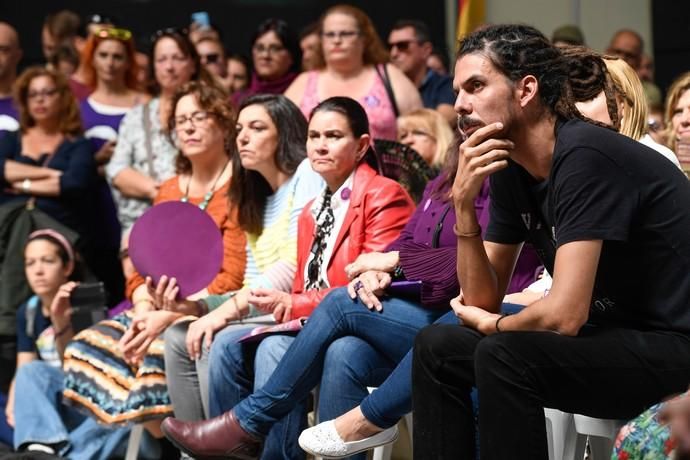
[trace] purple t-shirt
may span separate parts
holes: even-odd
[[[103,104],[93,101],[90,97],[80,103],[80,110],[82,121],[85,131],[84,135],[91,143],[94,155],[106,141],[116,141],[121,120],[130,109],[125,107],[116,107]],[[97,225],[100,229],[105,243],[114,248],[119,248],[121,231],[117,215],[117,210],[109,187],[103,178],[98,180],[98,207],[100,211],[100,218]]]
[[[19,116],[12,97],[0,98],[0,138],[5,132],[16,131],[19,129]]]
[[[94,147],[94,152],[98,150],[105,142],[111,140],[116,141],[121,120],[130,109],[125,107],[116,107],[103,104],[93,101],[90,97],[80,103],[80,109],[83,126],[85,131],[84,136],[91,141]]]

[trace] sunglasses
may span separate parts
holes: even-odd
[[[152,44],[156,43],[160,38],[168,36],[178,36],[187,37],[188,33],[188,29],[182,28],[169,27],[167,28],[160,29],[156,31],[150,36],[150,40]]]
[[[88,24],[113,24],[115,23],[112,18],[109,17],[104,15],[98,14],[93,14],[89,16],[88,15],[86,22]]]
[[[132,37],[132,33],[130,30],[119,28],[111,28],[103,28],[96,31],[94,35],[101,38],[109,38],[124,41],[129,41]]]
[[[200,59],[202,63],[209,64],[214,64],[219,62],[220,60],[220,54],[218,53],[211,53],[204,55],[200,55]]]
[[[415,42],[415,40],[400,40],[402,41],[392,42],[388,43],[388,50],[391,51],[395,48],[402,52],[407,52],[411,44]]]

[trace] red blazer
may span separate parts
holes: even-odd
[[[303,207],[298,222],[297,265],[293,286],[291,318],[308,316],[331,289],[347,285],[348,281],[344,267],[354,261],[359,254],[383,250],[398,237],[416,207],[408,194],[397,182],[379,175],[365,163],[361,163],[355,172],[349,206],[335,243],[335,247],[327,267],[327,275],[330,289],[304,291],[304,273],[315,235],[315,223],[310,210],[314,200]]]

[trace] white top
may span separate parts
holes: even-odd
[[[354,174],[354,170],[337,191],[332,194],[331,199],[331,206],[334,216],[334,222],[333,227],[327,239],[325,248],[323,253],[322,262],[320,269],[320,277],[325,283],[325,287],[330,287],[327,275],[327,268],[329,264],[337,238],[339,234],[349,207],[353,184]],[[325,188],[314,201],[311,206],[310,211],[316,223],[318,213],[322,206],[326,190]],[[311,252],[304,267],[304,276],[305,284],[308,280],[308,268],[315,254]],[[342,193],[349,188],[349,193]]]

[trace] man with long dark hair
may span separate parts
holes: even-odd
[[[413,372],[414,442],[415,458],[475,458],[474,419],[470,394],[473,386],[479,389],[480,451],[485,459],[547,459],[544,406],[601,418],[628,419],[665,396],[685,390],[690,379],[690,234],[690,186],[685,176],[670,163],[642,145],[605,128],[579,120],[574,109],[563,58],[541,33],[525,25],[496,25],[471,34],[460,43],[454,81],[459,127],[467,137],[460,148],[460,160],[452,194],[456,212],[457,270],[463,293],[451,303],[463,325],[432,325],[421,331],[415,342]],[[549,294],[510,317],[498,313],[517,256],[524,241],[532,242],[554,280]],[[487,175],[491,181],[490,222],[483,242],[472,203]]]

